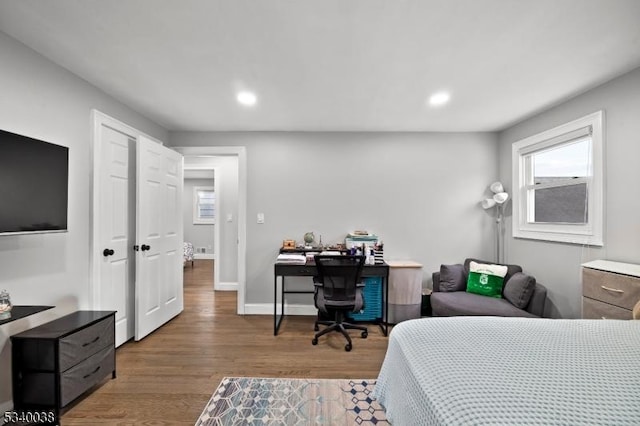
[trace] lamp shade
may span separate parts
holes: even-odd
[[[493,197],[493,200],[498,204],[504,204],[509,198],[509,194],[505,192],[498,192],[500,193],[496,193]]]
[[[505,191],[501,182],[497,181],[498,182],[495,182],[490,185],[490,189],[493,193],[497,194],[498,193],[502,193]]]
[[[483,209],[489,209],[495,206],[496,205],[496,201],[492,198],[487,198],[481,202],[481,205]]]

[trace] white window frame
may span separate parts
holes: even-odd
[[[215,198],[214,199],[214,218],[201,218],[199,215],[199,200],[198,191],[209,191],[213,192],[215,197],[215,187],[211,186],[195,186],[193,189],[193,224],[197,225],[200,224],[215,224],[216,208]]]
[[[513,212],[512,229],[513,237],[596,246],[603,246],[604,199],[603,192],[603,174],[604,130],[603,126],[604,112],[599,111],[516,142],[512,146]],[[534,223],[528,221],[528,213],[532,207],[533,197],[527,196],[527,184],[531,178],[527,174],[527,159],[533,153],[543,151],[554,146],[558,146],[590,133],[591,135],[591,174],[586,178],[588,202],[587,223],[583,224],[557,223]]]

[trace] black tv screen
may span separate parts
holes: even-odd
[[[0,234],[58,232],[67,231],[68,181],[68,148],[63,146],[0,130]]]

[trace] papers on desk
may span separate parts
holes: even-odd
[[[306,256],[303,254],[288,254],[282,253],[284,254],[279,254],[276,260],[276,263],[289,264],[293,264],[302,265],[306,264]]]

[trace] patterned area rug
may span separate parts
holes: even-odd
[[[224,378],[216,390],[196,423],[196,426],[229,425],[383,425],[388,425],[384,410],[371,396],[376,380],[350,380],[253,378]]]

